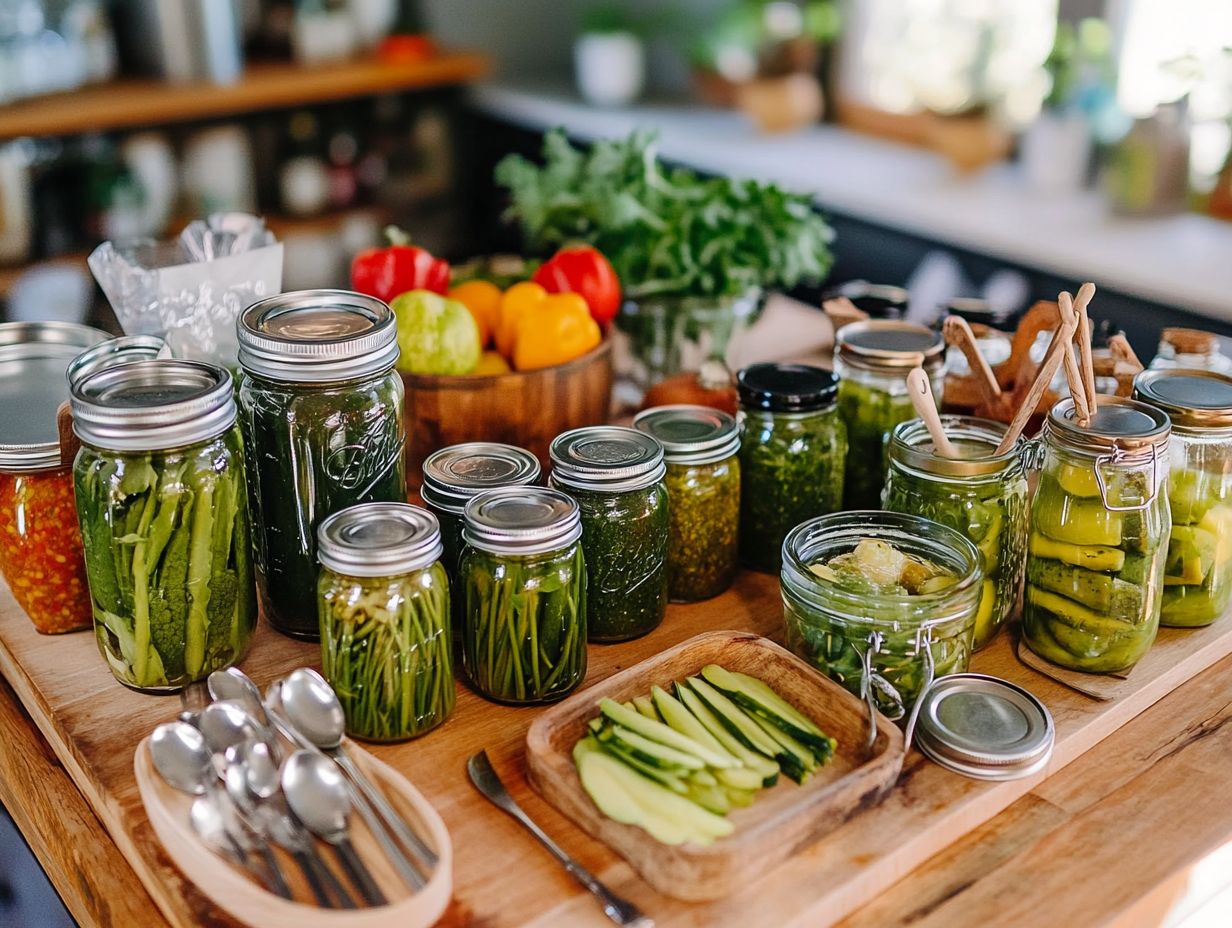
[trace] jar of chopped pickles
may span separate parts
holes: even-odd
[[[514,487],[487,491],[473,498],[466,506],[463,535],[466,544],[460,567],[464,614],[461,652],[463,669],[472,686],[482,695],[497,702],[521,705],[548,702],[565,696],[584,680],[587,662],[587,578],[581,541],[583,531],[578,503],[563,492],[543,487]]]
[[[707,406],[671,405],[648,409],[635,416],[634,427],[654,437],[664,448],[669,515],[668,573],[670,600],[678,602],[693,602],[715,597],[730,586],[738,569],[741,474],[738,456],[740,441],[736,418]]]
[[[1034,653],[1059,666],[1086,672],[1115,672],[1131,668],[1151,646],[1157,634],[1171,522],[1167,498],[1169,419],[1161,410],[1127,398],[1100,397],[1098,410],[1086,427],[1077,422],[1072,399],[1061,400],[1049,413],[1042,432],[1043,462],[1039,483],[1031,511],[1027,579],[1023,610],[1023,638]]]
[[[419,736],[443,723],[456,703],[451,651],[449,582],[440,559],[443,549],[437,519],[425,509],[403,503],[366,503],[340,511],[323,520],[318,531],[318,555],[321,566],[318,593],[321,629],[322,673],[334,689],[343,708],[348,735],[385,743]]]
[[[558,435],[549,448],[552,464],[551,485],[575,497],[580,507],[588,582],[587,596],[589,640],[614,643],[645,635],[659,625],[665,614],[668,596],[669,507],[662,447],[652,436],[630,428],[597,426],[576,429]]]
[[[1207,625],[1224,616],[1232,603],[1232,377],[1225,374],[1192,370],[1150,370],[1137,376],[1133,397],[1165,411],[1172,421],[1168,494],[1172,525],[1164,571],[1161,622],[1162,626],[1194,627]]]
[[[246,651],[258,617],[253,582],[243,444],[238,431],[232,379],[225,370],[200,362],[150,359],[101,370],[74,383],[71,395],[74,429],[82,444],[74,466],[76,500],[98,645],[116,677],[128,687],[151,692],[173,691],[239,661]]]
[[[249,306],[238,319],[241,424],[248,449],[259,591],[263,612],[277,631],[298,638],[316,641],[319,635],[316,595],[316,532],[323,518],[361,502],[406,502],[402,380],[393,368],[398,354],[394,315],[381,300],[348,291],[312,290],[280,294]]]
[[[901,321],[868,321],[845,325],[836,334],[835,371],[839,376],[838,407],[847,428],[848,448],[843,509],[879,509],[888,465],[888,441],[895,426],[916,416],[906,385],[906,376],[913,367],[920,366],[928,373],[934,397],[939,405],[943,400],[945,373],[945,345],[942,337],[926,327]]]
[[[748,567],[771,572],[779,571],[783,541],[790,530],[803,521],[842,509],[845,461],[848,451],[846,430],[835,404],[838,380],[831,373],[815,367],[789,364],[755,364],[739,372],[738,385],[741,407],[741,460],[742,478],[740,532],[741,561]]]
[[[922,419],[910,420],[895,427],[890,444],[890,462],[884,501],[887,510],[921,516],[958,530],[975,544],[982,554],[984,577],[972,646],[977,650],[987,644],[1017,609],[1023,586],[1027,535],[1028,484],[1024,456],[1029,444],[1021,439],[1003,455],[993,455],[1006,430],[1005,424],[964,416],[942,416],[943,429],[962,455],[957,459],[938,455]]]
[[[807,521],[793,530],[785,540],[781,583],[788,648],[892,719],[903,718],[936,677],[966,671],[971,653],[976,613],[980,602],[983,576],[979,551],[965,536],[939,522],[905,514],[863,511],[839,513]]]

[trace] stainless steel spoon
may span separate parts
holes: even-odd
[[[309,830],[334,847],[340,862],[369,905],[384,905],[387,901],[366,866],[355,851],[349,837],[349,818],[352,806],[349,789],[338,766],[320,754],[301,750],[292,754],[283,765],[281,780],[284,794],[292,812]]]
[[[215,852],[231,861],[252,871],[250,863],[228,832],[221,809],[211,797],[203,795],[194,800],[190,809],[190,822],[195,832],[205,845]],[[254,875],[260,876],[254,871]]]
[[[202,710],[197,720],[197,725],[210,751],[216,755],[225,756],[227,749],[249,740],[258,740],[261,735],[258,723],[240,703],[229,700],[215,701]]]

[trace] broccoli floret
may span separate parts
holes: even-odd
[[[163,556],[161,573],[155,586],[157,590],[150,603],[151,636],[154,647],[161,657],[164,668],[170,679],[181,678],[185,671],[186,626],[189,607],[187,588],[189,532],[181,529],[173,534]]]
[[[239,587],[235,571],[223,568],[212,575],[210,581],[210,595],[207,607],[208,635],[206,649],[206,666],[221,666],[233,658],[233,627]]]

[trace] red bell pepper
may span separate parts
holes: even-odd
[[[445,295],[450,284],[450,265],[446,260],[436,258],[427,250],[409,244],[409,239],[403,231],[392,226],[384,231],[391,243],[388,247],[366,249],[354,257],[351,267],[351,286],[353,290],[376,297],[387,303],[400,294],[419,289]]]
[[[621,285],[614,269],[606,257],[596,249],[588,245],[563,247],[554,256],[539,267],[532,278],[550,293],[572,292],[579,294],[586,301],[593,319],[601,325],[606,325],[616,316],[621,304]]]

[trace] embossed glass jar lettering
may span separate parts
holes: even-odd
[[[314,290],[282,294],[250,306],[239,318],[239,358],[243,373],[240,388],[241,419],[247,444],[259,591],[263,608],[273,627],[296,638],[315,639],[319,636],[316,596],[316,536],[318,524],[332,513],[362,502],[405,502],[403,406],[403,386],[393,367],[398,354],[394,316],[382,301],[347,291]]]

